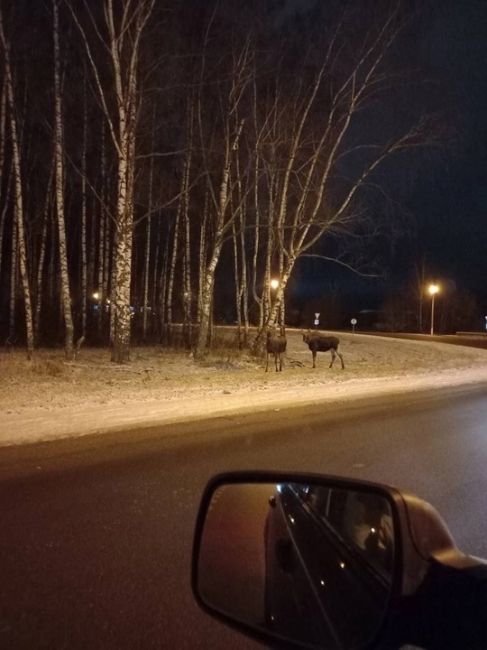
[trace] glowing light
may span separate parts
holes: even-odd
[[[279,285],[279,280],[274,278],[270,280],[270,285],[273,290],[277,289]]]
[[[325,581],[323,580],[320,581],[321,586],[325,587],[323,586],[325,586]]]
[[[373,527],[372,526],[370,530],[371,532],[371,533],[375,534],[376,533],[376,529]]]
[[[433,335],[434,333],[434,322],[435,300],[435,295],[440,292],[440,286],[437,284],[430,284],[428,287],[428,292],[431,296],[431,323],[430,334]]]
[[[93,299],[98,300],[99,300],[100,296],[100,293],[97,291],[92,294]]]
[[[344,569],[346,566],[344,562],[340,562],[339,567],[340,565],[340,568]]]

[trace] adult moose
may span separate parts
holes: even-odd
[[[269,358],[270,353],[274,356],[275,366],[276,371],[282,371],[282,354],[286,351],[287,341],[284,326],[281,326],[279,335],[269,330],[268,329],[266,339],[266,366],[265,371],[268,372]],[[279,362],[279,368],[278,365],[278,360]]]
[[[322,351],[325,352],[329,350],[331,353],[331,362],[329,367],[331,368],[337,356],[340,358],[342,369],[345,368],[342,354],[338,351],[339,339],[334,336],[327,336],[316,333],[312,333],[308,331],[307,333],[303,333],[303,340],[308,346],[312,353],[313,361],[313,368],[316,368],[316,356],[318,351]]]

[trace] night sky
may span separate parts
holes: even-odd
[[[424,259],[427,278],[439,281],[452,292],[467,292],[476,297],[480,318],[487,313],[487,2],[483,0],[442,0],[438,2],[423,2],[418,5],[419,15],[402,41],[400,57],[410,59],[411,70],[424,79],[426,90],[436,101],[435,109],[443,112],[448,133],[442,145],[422,154],[422,160],[411,170],[400,169],[399,173],[408,176],[396,179],[402,186],[399,191],[397,209],[407,215],[404,233],[395,240],[389,261],[390,270],[386,277],[367,281],[326,265],[326,270],[360,307],[379,307],[387,292],[403,290],[414,274],[414,266]],[[308,272],[314,277],[306,292],[317,295],[322,289],[323,264],[314,273],[308,269],[302,273],[308,283]],[[311,0],[303,0],[296,5],[309,8]]]
[[[431,266],[440,274],[455,278],[486,298],[487,252],[487,57],[487,3],[482,0],[438,2],[430,33],[424,36],[424,53],[446,91],[445,96],[456,124],[456,141],[445,153],[443,163],[424,175],[411,199],[411,204],[417,213]]]

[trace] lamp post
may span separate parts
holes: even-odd
[[[434,335],[434,313],[435,299],[435,295],[440,292],[440,287],[436,284],[430,284],[428,287],[428,292],[431,296],[432,297],[431,308],[431,326],[430,335]]]

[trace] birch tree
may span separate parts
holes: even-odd
[[[83,76],[83,123],[82,140],[81,163],[81,261],[81,327],[82,337],[86,337],[87,325],[88,293],[88,265],[87,242],[87,171],[86,161],[88,132],[88,111],[87,102],[86,71]]]
[[[40,320],[42,304],[42,289],[47,242],[51,204],[51,195],[54,181],[55,159],[54,155],[47,185],[42,217],[42,231],[38,257],[35,288],[35,301],[34,324],[34,330],[36,338],[39,339],[40,324]]]
[[[263,325],[275,322],[284,303],[285,290],[297,260],[308,252],[324,237],[333,234],[351,232],[360,224],[361,213],[356,207],[362,191],[373,179],[378,169],[395,155],[432,142],[435,138],[435,130],[430,120],[423,116],[399,132],[379,134],[373,139],[367,129],[361,128],[361,115],[369,106],[375,112],[390,88],[391,77],[388,73],[386,58],[403,26],[396,6],[375,28],[353,32],[353,40],[344,20],[329,37],[311,83],[298,84],[291,105],[283,92],[276,95],[278,102],[285,101],[277,110],[284,117],[280,122],[281,133],[277,149],[278,171],[276,194],[269,193],[268,215],[275,215],[275,223],[271,225],[276,242],[274,265],[279,277],[275,298]],[[268,152],[266,163],[270,169],[276,168]],[[264,282],[267,286],[269,269],[266,268]],[[268,151],[273,152],[274,146],[269,146]]]
[[[0,100],[0,275],[1,273],[3,250],[3,237],[9,198],[11,175],[9,174],[6,185],[5,198],[2,194],[2,188],[4,185],[6,138],[6,128],[7,116],[6,107],[7,103],[6,94],[6,84],[4,79],[2,84]]]
[[[58,0],[53,0],[53,31],[54,53],[54,92],[55,114],[55,127],[54,132],[56,212],[58,231],[59,257],[61,286],[61,298],[63,315],[65,327],[65,355],[68,360],[72,359],[74,355],[73,339],[74,333],[72,313],[70,282],[68,268],[64,199],[64,145],[62,113],[60,54],[59,31],[59,21]]]
[[[20,276],[24,301],[25,321],[28,359],[31,359],[34,351],[34,337],[31,292],[29,282],[29,276],[24,221],[24,206],[22,182],[22,175],[17,123],[15,115],[15,107],[14,92],[10,56],[10,45],[5,36],[2,11],[0,6],[0,39],[4,52],[5,74],[5,80],[7,95],[7,102],[10,114],[10,123],[11,141],[14,176],[14,219],[13,230],[15,243],[12,250],[13,257],[15,256],[18,244]]]
[[[198,338],[196,344],[196,357],[203,355],[207,345],[213,298],[216,268],[219,262],[225,237],[231,230],[235,214],[230,208],[230,198],[233,190],[232,175],[239,150],[239,144],[245,124],[245,117],[235,120],[235,116],[240,114],[239,110],[250,81],[249,69],[251,53],[249,38],[238,49],[236,45],[230,55],[230,71],[225,73],[224,80],[220,84],[218,101],[221,120],[217,128],[221,129],[217,137],[212,128],[208,129],[208,124],[204,125],[202,116],[201,95],[205,70],[205,57],[202,58],[200,93],[198,100],[198,126],[207,185],[210,201],[210,213],[213,217],[213,235],[208,251],[208,259],[202,272]],[[221,170],[217,176],[213,173],[209,158],[209,142],[216,138],[223,151]]]
[[[143,34],[154,7],[155,0],[139,0],[136,4],[130,0],[123,0],[115,12],[113,0],[103,0],[104,24],[103,34],[87,2],[83,3],[90,24],[95,34],[102,42],[103,51],[107,52],[111,78],[115,91],[115,103],[109,95],[110,86],[103,77],[101,66],[96,62],[93,44],[72,5],[71,12],[74,20],[79,29],[94,78],[95,83],[117,157],[117,202],[115,214],[116,244],[114,283],[112,290],[113,334],[112,361],[122,363],[130,359],[131,304],[132,248],[133,243],[135,158],[137,115],[139,103],[139,58]]]

